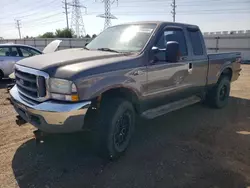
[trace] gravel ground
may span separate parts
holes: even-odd
[[[78,187],[85,188],[89,187],[126,188],[147,188],[151,187],[186,188],[242,188],[250,186],[250,86],[250,65],[243,65],[242,75],[239,80],[233,83],[230,102],[226,108],[219,110],[212,109],[198,104],[173,112],[153,120],[138,120],[138,125],[131,145],[125,156],[115,162],[104,161],[92,154],[87,133],[65,135],[61,135],[51,138],[42,145],[36,146],[32,133],[34,129],[29,123],[19,128],[15,122],[15,112],[7,99],[8,95],[5,88],[8,81],[2,81],[0,85],[0,188],[16,187],[25,188],[33,187],[40,188]]]

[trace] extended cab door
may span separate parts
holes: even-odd
[[[190,53],[192,57],[192,64],[190,64],[191,69],[189,73],[188,82],[192,84],[192,89],[193,93],[199,96],[203,97],[207,80],[208,66],[208,59],[207,55],[204,41],[203,36],[198,27],[194,27],[189,26],[191,27],[187,27],[187,33],[188,35],[187,40],[189,45]]]
[[[151,57],[150,61],[147,68],[148,79],[147,88],[147,98],[149,102],[148,104],[150,108],[162,105],[165,103],[172,102],[185,98],[191,95],[189,88],[192,83],[188,82],[190,74],[192,58],[188,49],[186,37],[186,32],[180,27],[166,27],[160,34],[156,40],[155,46],[161,49],[165,49],[167,41],[175,41],[179,43],[179,54],[180,56],[178,62],[167,62],[165,56],[165,52],[159,52]]]

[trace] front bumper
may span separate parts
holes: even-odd
[[[49,133],[67,133],[81,131],[83,128],[84,123],[84,119],[91,102],[87,101],[75,103],[68,103],[56,101],[51,101],[53,100],[43,102],[36,105],[32,105],[23,100],[18,91],[17,87],[15,85],[10,91],[11,99],[14,107],[18,114],[25,120],[30,123],[34,126],[43,131]]]

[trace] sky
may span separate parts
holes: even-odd
[[[0,0],[0,37],[7,38],[19,38],[18,31],[15,22],[16,19],[20,20],[21,26],[21,33],[22,37],[29,36],[37,36],[46,32],[55,32],[56,29],[61,29],[66,27],[66,17],[64,13],[62,0]],[[176,0],[176,22],[181,22],[198,25],[203,32],[225,31],[240,30],[250,30],[250,0]],[[115,25],[128,22],[153,20],[168,21],[172,21],[171,6],[172,0],[119,0],[117,4],[116,0],[111,7],[111,13],[118,18],[112,20],[112,25]],[[82,17],[86,33],[91,35],[100,33],[104,27],[104,19],[96,16],[103,13],[104,13],[104,3],[100,0],[79,0],[81,5],[87,7],[87,9],[81,8]],[[69,26],[71,26],[72,7],[69,6]],[[69,4],[74,0],[67,0]]]

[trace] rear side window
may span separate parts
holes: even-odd
[[[20,55],[16,47],[11,47],[10,56],[15,57],[20,57]]]
[[[19,47],[19,48],[21,52],[23,57],[28,57],[41,54],[41,53],[31,48],[27,47]]]
[[[9,47],[0,47],[0,56],[10,56],[10,54]]]
[[[198,30],[196,31],[188,31],[192,46],[193,50],[193,54],[198,56],[199,55],[203,55],[203,50],[200,34]]]

